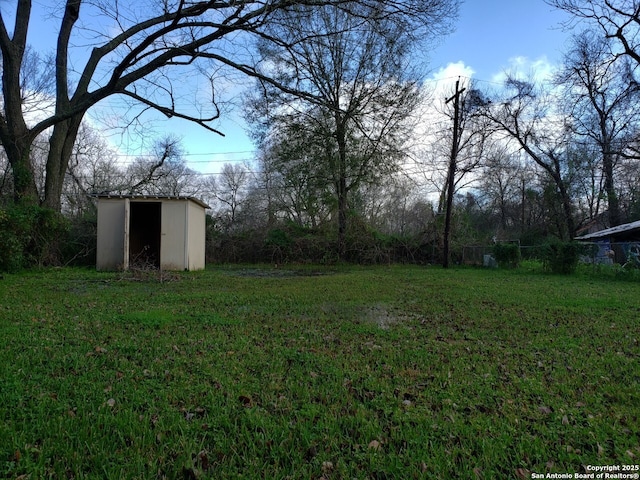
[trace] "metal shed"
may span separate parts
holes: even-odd
[[[96,266],[98,270],[127,270],[132,267],[153,267],[168,270],[199,270],[205,268],[205,211],[209,206],[194,197],[168,196],[148,196],[98,195],[97,256]]]

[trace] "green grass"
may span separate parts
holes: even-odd
[[[581,472],[585,465],[640,464],[640,285],[587,274],[565,277],[540,274],[530,268],[508,271],[399,267],[291,271],[229,267],[156,279],[69,269],[32,272],[0,278],[0,478],[244,478],[253,479],[516,478],[531,472]]]

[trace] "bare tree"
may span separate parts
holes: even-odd
[[[519,223],[524,224],[521,213],[524,206],[521,184],[522,174],[517,155],[512,155],[505,146],[497,146],[487,152],[478,181],[478,188],[480,199],[484,205],[484,209],[488,217],[497,217],[496,231],[499,237],[508,232],[513,232]]]
[[[91,128],[83,124],[76,141],[64,185],[62,200],[63,211],[67,214],[80,215],[90,208],[89,197],[96,194],[130,195],[135,194],[149,195],[194,196],[201,192],[202,186],[198,173],[187,167],[182,151],[180,140],[170,135],[155,141],[150,153],[136,158],[128,165],[117,165],[117,153],[110,149],[104,139]]]
[[[557,83],[564,87],[564,97],[572,118],[571,128],[585,145],[591,145],[599,151],[610,225],[615,226],[622,222],[615,176],[616,164],[630,154],[629,146],[638,129],[637,109],[640,98],[640,87],[633,77],[635,71],[627,58],[617,59],[611,48],[610,41],[597,36],[592,31],[586,31],[574,37],[572,47],[566,55],[563,66],[556,79]]]
[[[502,99],[496,99],[484,110],[484,114],[493,122],[495,127],[508,139],[512,140],[550,179],[561,204],[562,220],[558,233],[563,238],[571,238],[575,232],[574,210],[568,164],[568,145],[567,136],[571,133],[567,126],[569,120],[558,111],[558,101],[553,94],[538,87],[532,82],[522,80],[509,76],[506,81]]]
[[[62,196],[62,211],[72,216],[79,217],[93,206],[89,198],[90,194],[108,192],[118,184],[124,173],[116,166],[116,153],[109,148],[106,141],[92,128],[85,123],[80,127],[70,160],[64,184]]]
[[[156,141],[149,155],[136,158],[132,164],[128,166],[123,177],[124,182],[117,188],[121,193],[131,194],[166,195],[174,196],[185,195],[195,195],[200,187],[196,180],[197,176],[196,172],[187,167],[180,140],[174,136],[169,135]]]
[[[580,22],[585,22],[599,29],[605,38],[615,41],[618,46],[616,54],[629,56],[635,62],[640,64],[640,17],[640,3],[636,0],[544,0],[550,5],[567,12]],[[568,22],[569,27],[576,22]]]
[[[250,177],[248,170],[241,164],[237,164],[225,163],[218,178],[214,176],[210,177],[208,188],[215,198],[223,206],[217,213],[225,220],[225,226],[227,230],[234,228],[240,208],[248,193]]]
[[[587,222],[601,215],[607,209],[607,200],[604,185],[601,156],[597,146],[581,142],[578,136],[574,143],[568,146],[568,157],[572,175],[575,209]]]
[[[362,207],[365,220],[374,228],[384,233],[404,236],[418,234],[426,218],[418,219],[415,214],[416,205],[421,201],[421,195],[414,180],[408,175],[399,173],[387,179],[381,184],[367,186],[359,195],[362,200]]]
[[[13,172],[15,201],[38,201],[30,154],[34,138],[50,128],[45,188],[43,204],[59,211],[64,178],[81,123],[88,110],[106,99],[117,95],[168,116],[187,119],[213,132],[221,133],[211,123],[220,116],[214,72],[224,67],[274,83],[278,83],[253,67],[245,48],[234,48],[244,38],[253,35],[275,44],[284,43],[266,29],[278,15],[296,15],[296,6],[305,5],[311,10],[330,4],[349,14],[358,11],[353,6],[357,4],[380,6],[384,13],[411,16],[411,8],[424,3],[416,0],[395,0],[384,2],[373,0],[339,0],[209,1],[183,0],[123,2],[104,0],[67,0],[53,8],[52,18],[59,17],[53,62],[37,62],[43,79],[51,78],[45,73],[52,66],[54,72],[52,86],[44,80],[41,87],[45,92],[51,90],[49,98],[55,105],[31,126],[25,113],[25,82],[28,65],[28,34],[32,13],[32,0],[17,0],[13,24],[9,25],[4,11],[0,11],[0,51],[2,55],[2,82],[3,102],[0,117],[0,138]],[[188,68],[205,75],[210,81],[208,105],[193,111],[180,108],[180,95],[184,81],[176,80],[176,69],[184,74]],[[75,42],[82,44],[83,51],[91,52],[77,71],[70,59]],[[295,91],[295,85],[279,85]]]

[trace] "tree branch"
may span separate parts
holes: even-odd
[[[153,102],[148,99],[137,94],[131,91],[126,90],[121,92],[121,94],[125,95],[163,114],[168,118],[176,117],[190,121],[199,125],[212,132],[224,137],[224,133],[208,125],[207,122],[216,121],[220,116],[220,111],[216,106],[216,114],[208,118],[199,118],[178,112],[173,108],[166,107]]]

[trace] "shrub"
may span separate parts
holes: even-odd
[[[13,211],[6,209],[0,209],[0,271],[6,271],[11,272],[21,269],[23,264],[23,252],[26,235],[25,234],[26,229],[19,216],[17,218]]]
[[[68,228],[66,232],[66,238],[64,242],[59,242],[59,250],[62,261],[65,265],[84,266],[95,266],[96,262],[97,234],[97,217],[94,212],[85,215],[79,218],[71,218],[68,222]]]
[[[575,272],[578,264],[580,254],[582,253],[584,246],[577,242],[563,242],[558,240],[554,240],[546,243],[542,248],[542,259],[545,270],[559,274],[570,274]]]
[[[60,260],[60,246],[66,237],[68,230],[68,222],[59,214],[52,210],[33,205],[14,205],[0,209],[0,271],[15,271],[28,266],[57,264]]]
[[[493,254],[499,266],[504,267],[515,268],[519,266],[521,258],[520,246],[516,243],[508,243],[505,242],[501,243],[496,243],[493,248]]]

